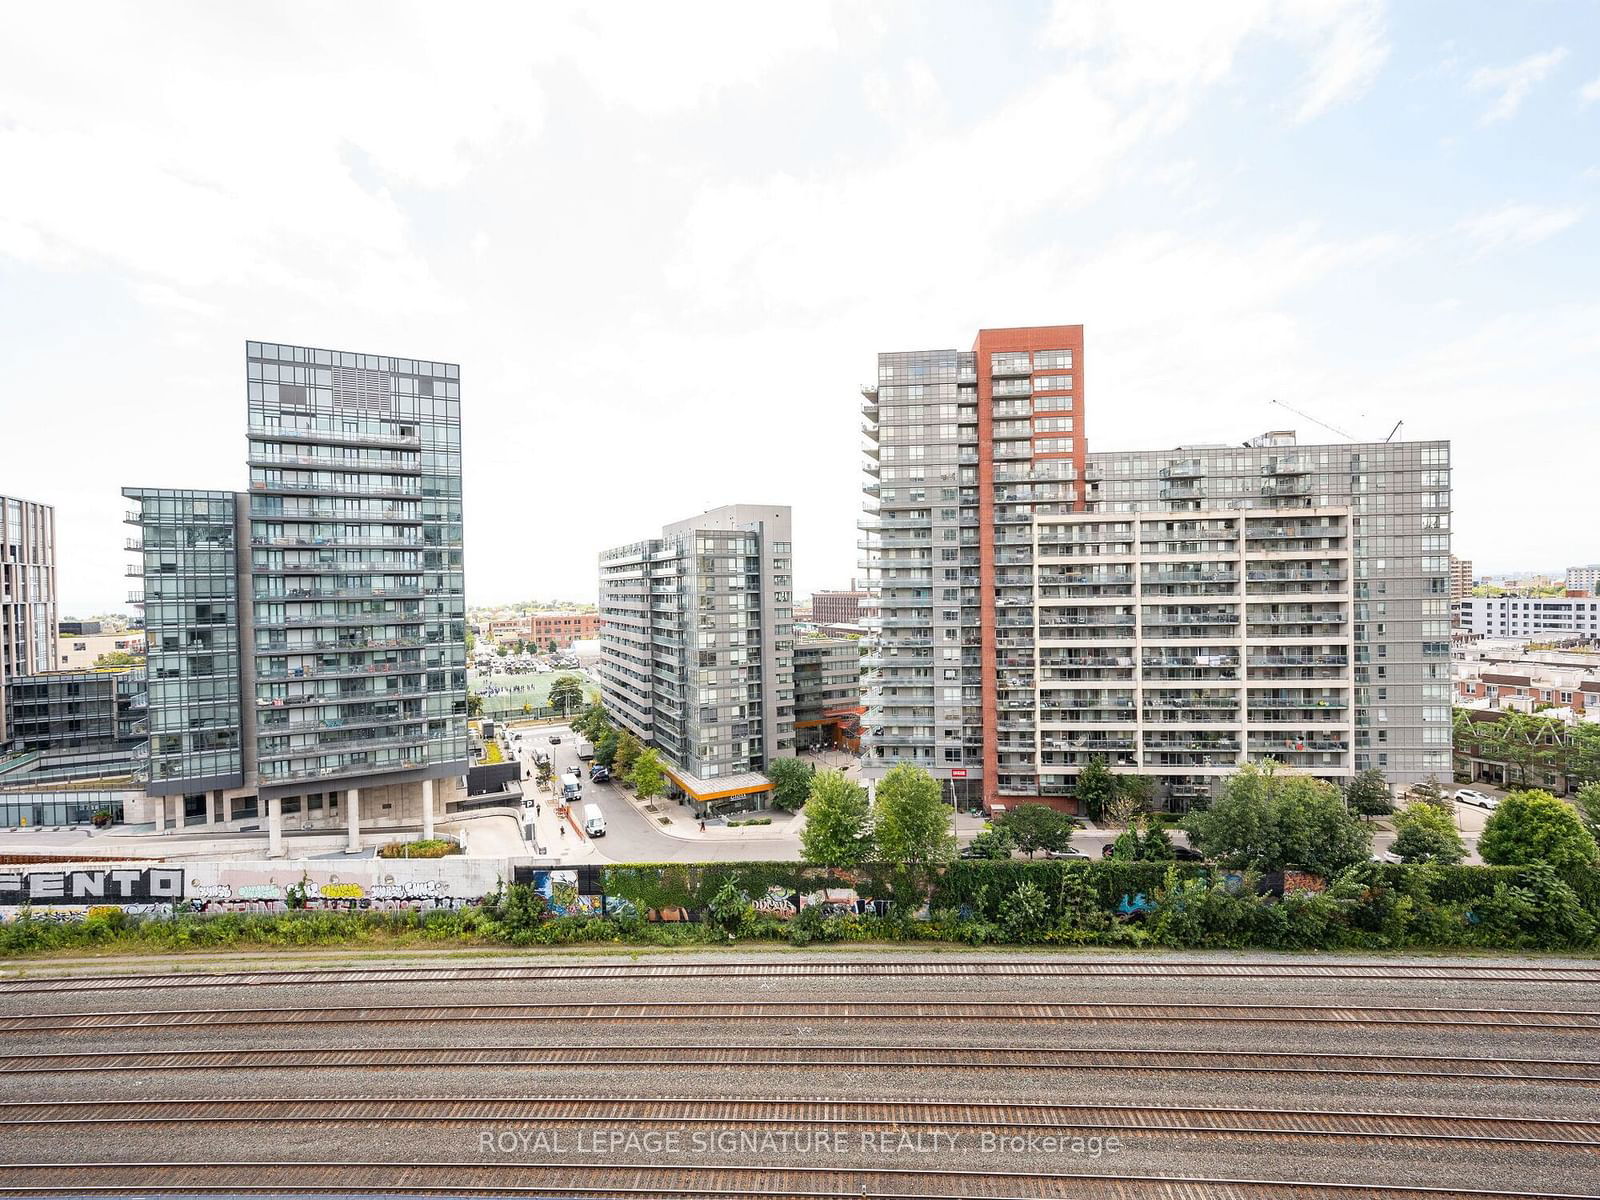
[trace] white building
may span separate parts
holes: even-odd
[[[1592,596],[1565,597],[1504,596],[1500,597],[1465,597],[1456,604],[1460,628],[1469,633],[1488,637],[1534,639],[1548,636],[1574,636],[1600,637],[1600,600]]]

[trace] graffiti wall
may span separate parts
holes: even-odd
[[[96,908],[116,907],[131,915],[162,915],[177,912],[274,912],[292,909],[422,909],[467,907],[495,894],[508,873],[504,860],[447,858],[435,860],[322,860],[238,862],[198,862],[181,866],[115,865],[0,868],[0,919],[11,920],[24,909],[36,918],[80,920]]]

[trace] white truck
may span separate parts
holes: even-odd
[[[579,737],[576,743],[576,749],[577,755],[580,760],[588,761],[593,759],[595,751],[594,746],[587,738]]]
[[[581,796],[582,788],[582,782],[580,773],[576,768],[572,768],[563,773],[561,780],[563,801],[570,804]]]
[[[590,802],[583,805],[584,833],[591,838],[604,836],[606,832],[606,823],[604,815],[597,804]]]

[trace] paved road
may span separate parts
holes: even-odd
[[[588,1004],[743,1001],[954,1002],[1284,1005],[1293,1013],[1333,1005],[1345,1013],[1368,1006],[1550,1009],[1597,1011],[1600,984],[1495,978],[1441,980],[1407,976],[1408,962],[1434,973],[1454,960],[1385,956],[1369,978],[1255,977],[1244,972],[1281,966],[1316,971],[1357,956],[1021,954],[869,948],[854,953],[797,955],[745,949],[731,955],[582,958],[617,970],[611,977],[457,981],[407,978],[324,986],[130,984],[122,990],[0,994],[0,1015],[44,1014],[0,1031],[0,1054],[283,1048],[296,1055],[321,1049],[436,1047],[475,1053],[476,1060],[384,1070],[358,1065],[360,1054],[307,1071],[204,1061],[190,1069],[0,1072],[0,1114],[19,1101],[283,1099],[323,1097],[523,1097],[487,1121],[341,1121],[272,1117],[221,1122],[17,1126],[0,1139],[0,1163],[318,1161],[482,1163],[484,1129],[537,1130],[515,1114],[538,1096],[740,1099],[769,1102],[800,1096],[839,1102],[835,1119],[881,1117],[894,1101],[1043,1102],[1099,1106],[1073,1116],[1082,1135],[1118,1133],[1115,1157],[1024,1148],[985,1158],[970,1111],[952,1112],[962,1139],[879,1159],[852,1136],[842,1156],[807,1148],[717,1149],[699,1156],[646,1147],[612,1155],[580,1148],[570,1133],[559,1152],[505,1151],[503,1163],[661,1162],[1187,1176],[1598,1194],[1600,1157],[1592,1147],[1518,1144],[1471,1118],[1566,1119],[1590,1115],[1594,1091],[1582,1082],[1500,1078],[1496,1065],[1522,1059],[1593,1059],[1593,1032],[1569,1028],[1215,1021],[1200,1013],[1165,1022],[1072,1016],[1047,1022],[949,1015],[889,1020],[826,1016],[607,1021],[580,1015]],[[34,1028],[56,1013],[462,1004],[550,1004],[549,1019],[533,1022],[436,1023],[425,1014],[407,1022],[97,1028],[90,1017],[74,1032]],[[1376,1117],[1329,1118],[1315,1113],[1458,1114],[1459,1140],[1224,1133],[1209,1127],[1188,1134],[1111,1124],[1124,1106],[1142,1127],[1170,1108],[1301,1110],[1298,1128],[1374,1129]],[[675,1062],[673,1045],[701,1050],[724,1045],[769,1047],[771,1059],[802,1049],[884,1047],[948,1051],[953,1066],[722,1064]],[[918,974],[806,977],[805,965],[851,960],[1000,961],[1014,973],[976,977]],[[1368,1074],[1213,1069],[1226,1057],[1266,1050],[1296,1055],[1359,1054]],[[1407,1054],[1486,1059],[1485,1077],[1383,1076],[1382,1071]],[[603,1060],[660,1049],[652,1065],[582,1061],[517,1067],[509,1050],[588,1046]],[[648,970],[673,961],[718,967],[757,959],[781,959],[782,975],[649,977]],[[1106,961],[1127,974],[1015,974],[1033,962],[1070,967],[1078,960]],[[964,1049],[1020,1046],[1016,1060],[986,1070],[960,1064]],[[623,1118],[600,1122],[621,1134],[706,1128]],[[1176,961],[1226,964],[1241,973],[1204,978],[1170,973]],[[1073,1046],[1092,1051],[1087,1065],[1073,1070],[1042,1059]],[[1116,1067],[1113,1052],[1154,1052],[1159,1066]],[[1229,1123],[1258,1129],[1265,1123],[1241,1112]],[[574,961],[520,956],[517,963]],[[1481,970],[1496,960],[1461,960]]]

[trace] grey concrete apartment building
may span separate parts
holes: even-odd
[[[800,637],[795,641],[794,656],[795,705],[794,718],[797,749],[850,744],[859,734],[859,712],[861,697],[861,639],[853,637]]]
[[[361,849],[362,827],[419,827],[426,837],[447,804],[460,798],[467,765],[465,619],[462,549],[459,368],[454,364],[250,341],[246,347],[249,488],[242,493],[144,488],[123,489],[138,505],[127,517],[141,532],[133,575],[141,580],[148,641],[150,741],[145,818],[157,827],[264,822],[273,854],[281,851],[283,828],[346,830],[350,851]]]
[[[0,495],[0,748],[9,740],[4,703],[8,680],[52,669],[57,619],[55,537],[55,513],[50,505]]]
[[[1449,773],[1449,446],[1444,442],[1300,446],[1290,433],[1267,434],[1244,445],[1211,445],[1160,451],[1089,453],[1084,438],[1082,326],[980,331],[974,350],[880,354],[877,382],[863,389],[866,462],[863,562],[873,593],[864,736],[865,772],[870,780],[902,760],[930,769],[955,796],[987,805],[1039,800],[1071,808],[1076,774],[1092,759],[1155,779],[1158,799],[1176,808],[1209,796],[1216,779],[1246,761],[1267,757],[1335,781],[1372,765],[1400,784]]]
[[[604,703],[617,722],[660,751],[675,791],[689,798],[701,814],[764,805],[770,788],[762,772],[773,758],[794,753],[792,544],[790,509],[773,505],[730,505],[663,527],[659,537],[615,547],[600,554],[599,594],[601,654],[598,675]]]

